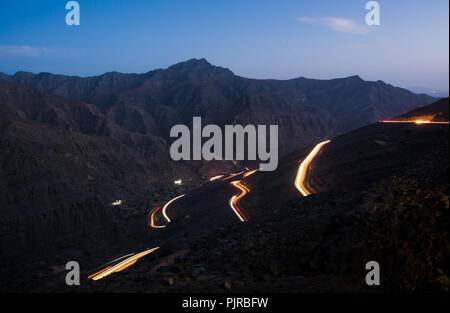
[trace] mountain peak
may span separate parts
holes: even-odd
[[[358,75],[353,75],[348,77],[345,79],[359,81],[365,81]]]
[[[199,68],[199,67],[203,68],[210,67],[215,67],[209,63],[206,59],[203,58],[199,59],[193,58],[186,61],[175,64],[169,67],[169,69],[188,69]]]
[[[203,58],[199,59],[194,58],[183,62],[178,63],[169,67],[168,70],[175,71],[181,73],[185,73],[187,72],[199,74],[218,75],[223,76],[221,75],[227,76],[234,75],[230,69],[217,66],[210,64],[207,60]]]

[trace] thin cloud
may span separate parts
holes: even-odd
[[[347,33],[360,34],[366,33],[370,31],[370,29],[367,25],[363,24],[359,24],[354,21],[350,19],[335,17],[299,17],[297,20],[304,23],[313,24],[324,26],[334,31]]]
[[[45,56],[49,54],[49,49],[45,47],[40,47],[25,45],[0,45],[0,57],[36,57]]]

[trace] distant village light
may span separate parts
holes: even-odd
[[[180,178],[179,180],[175,180],[174,183],[175,184],[177,185],[181,185],[182,184],[182,180]]]
[[[122,201],[123,200],[117,200],[111,203],[114,207],[115,206],[121,205]]]

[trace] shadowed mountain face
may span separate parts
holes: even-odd
[[[105,117],[94,105],[47,94],[25,84],[1,82],[0,87],[0,205],[0,259],[3,265],[0,274],[7,288],[9,279],[14,280],[11,273],[16,273],[20,282],[26,280],[25,270],[30,267],[32,275],[36,275],[36,263],[72,248],[76,256],[85,251],[110,252],[116,246],[128,243],[130,234],[122,223],[117,223],[120,214],[108,204],[117,199],[126,199],[126,206],[133,206],[133,200],[145,202],[160,189],[172,188],[174,177],[196,177],[188,168],[167,158],[169,153],[167,144],[162,138],[129,132]]]
[[[168,145],[162,138],[130,132],[106,117],[94,105],[75,100],[71,100],[47,94],[27,85],[18,83],[0,83],[0,109],[3,113],[0,119],[2,126],[1,136],[5,143],[11,145],[15,144],[23,150],[31,149],[23,156],[34,160],[44,157],[49,159],[49,166],[54,167],[59,174],[72,171],[75,176],[68,175],[68,180],[75,184],[94,182],[94,189],[103,188],[111,194],[128,189],[133,190],[147,190],[159,181],[169,183],[177,172],[183,172],[184,166],[169,159]],[[118,189],[111,187],[116,184],[115,180],[121,182]],[[10,161],[19,155],[12,153]],[[106,195],[99,190],[96,190],[98,195]],[[33,151],[34,144],[37,150]],[[133,186],[127,189],[126,185]]]
[[[394,87],[381,81],[373,82],[364,81],[358,76],[329,80],[318,80],[299,78],[285,81],[248,79],[234,75],[230,70],[212,65],[203,59],[194,59],[171,66],[164,70],[159,69],[143,74],[124,74],[113,72],[88,78],[72,77],[47,73],[36,74],[19,72],[12,76],[0,75],[0,80],[20,82],[33,86],[44,92],[94,104],[104,115],[129,131],[147,135],[159,136],[169,141],[169,129],[176,124],[191,124],[193,116],[201,116],[204,123],[212,123],[220,125],[237,123],[242,124],[278,124],[280,128],[280,149],[282,154],[309,144],[318,138],[329,137],[363,126],[381,119],[397,116],[417,107],[431,103],[434,98],[424,95],[416,95],[404,89]]]

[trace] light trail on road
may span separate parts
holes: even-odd
[[[298,170],[296,178],[294,184],[295,186],[300,192],[303,196],[307,196],[311,194],[307,189],[305,185],[305,180],[309,165],[314,158],[319,152],[322,148],[322,147],[330,142],[330,140],[327,140],[316,145],[314,148],[308,155],[301,163]]]
[[[103,272],[106,271],[106,270],[111,268],[113,266],[109,266],[105,268],[89,276],[88,275],[88,279],[90,279],[95,276],[98,275]]]
[[[167,214],[166,213],[167,207],[173,202],[180,198],[184,197],[186,195],[184,194],[182,195],[181,195],[171,200],[164,205],[162,209],[162,213],[167,222],[170,223],[171,221]]]
[[[162,207],[158,207],[154,209],[148,214],[148,226],[152,228],[157,228],[157,229],[166,227],[167,223],[166,225],[155,225],[155,215],[161,208]],[[171,221],[166,212],[167,209],[170,204],[180,198],[184,197],[186,195],[184,194],[183,194],[167,202],[163,207],[161,211],[163,216],[167,222],[168,223],[172,222]]]
[[[217,175],[219,176],[215,176],[211,178],[210,179],[209,181],[211,182],[221,178],[225,175]]]
[[[439,122],[424,120],[382,120],[381,123],[412,123],[420,125],[421,124],[449,124],[449,122]]]
[[[244,173],[246,171],[242,171],[238,173],[229,174],[231,175],[227,177],[223,179],[222,180],[224,181],[236,176]]]
[[[160,247],[154,247],[156,248],[149,249],[137,254],[135,254],[121,262],[113,266],[110,266],[96,273],[89,276],[88,278],[93,280],[95,281],[103,278],[113,273],[119,272],[131,266],[137,262],[140,258],[157,250]]]
[[[154,216],[156,212],[160,209],[161,209],[161,207],[157,207],[149,213],[148,223],[149,227],[156,228],[163,228],[167,226],[165,225],[155,225],[154,220]]]
[[[248,220],[239,208],[237,204],[238,201],[243,197],[250,191],[248,188],[241,184],[241,181],[234,181],[229,184],[231,184],[240,190],[242,192],[238,195],[235,195],[230,198],[229,203],[230,206],[236,215],[237,215],[241,222],[248,222]]]
[[[129,257],[133,255],[135,255],[135,253],[131,253],[126,255],[125,255],[108,262],[106,264],[102,264],[104,265],[97,267],[103,267],[115,262],[116,262],[127,257]],[[97,275],[102,272],[112,267],[110,266],[107,267],[102,269],[103,270],[98,271],[95,273],[88,276],[89,279],[94,276]]]
[[[257,169],[253,170],[246,172],[243,176],[243,178],[247,177],[259,171],[261,169]]]

